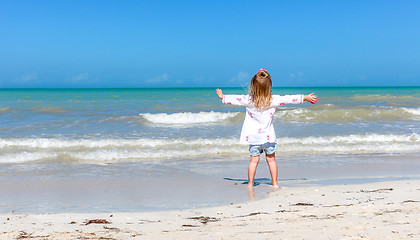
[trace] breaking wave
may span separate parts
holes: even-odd
[[[238,115],[240,112],[228,113],[220,112],[216,112],[210,111],[212,112],[202,112],[196,113],[186,112],[169,114],[165,113],[160,113],[154,114],[148,113],[138,114],[144,119],[151,123],[160,124],[183,125],[196,124],[210,123],[214,123],[221,122],[234,117]]]
[[[247,154],[247,146],[238,143],[238,139],[232,138],[202,139],[88,139],[77,140],[36,138],[25,138],[23,139],[0,139],[0,163],[13,163],[52,159],[69,158],[81,162],[86,161],[96,163],[128,161],[151,161],[178,158],[216,156],[222,154]],[[278,139],[278,146],[282,153],[298,154],[307,153],[316,154],[320,153],[339,154],[384,153],[395,153],[420,152],[420,136],[414,133],[409,135],[381,135],[377,134],[334,136],[295,138],[283,137]]]
[[[366,106],[344,107],[331,104],[326,104],[305,108],[300,107],[296,108],[285,107],[277,109],[275,116],[279,121],[316,122],[351,122],[374,121],[405,121],[407,120],[420,121],[420,108],[389,107],[379,106]],[[169,127],[174,126],[182,126],[186,127],[199,124],[214,124],[218,123],[243,121],[245,113],[241,112],[202,112],[196,113],[186,112],[169,114],[165,113],[155,113],[157,114],[147,113],[139,114],[141,118],[150,124],[165,125]]]
[[[327,105],[323,105],[307,108],[292,108],[294,109],[286,108],[280,109],[276,112],[275,116],[283,121],[293,121],[316,122],[350,122],[373,121],[402,121],[409,120],[420,121],[420,108],[385,107],[381,106],[361,106],[345,108],[335,105],[329,104]]]

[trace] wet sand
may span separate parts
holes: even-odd
[[[0,239],[20,239],[24,238],[37,239],[420,239],[420,180],[403,180],[349,185],[341,185],[282,188],[271,193],[269,197],[261,200],[250,201],[242,204],[233,203],[229,205],[207,208],[184,210],[146,212],[84,213],[36,214],[13,213],[0,214]]]

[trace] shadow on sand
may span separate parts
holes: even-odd
[[[254,181],[254,186],[263,185],[272,185],[271,180],[272,179],[266,178],[256,178]],[[238,182],[241,184],[248,184],[248,179],[241,179],[227,178],[223,178],[226,180]],[[278,182],[291,181],[295,181],[308,180],[305,178],[301,178],[297,179],[282,179],[278,180]]]

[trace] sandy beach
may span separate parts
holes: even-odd
[[[0,83],[0,240],[130,239],[253,240],[265,239],[284,240],[371,240],[420,239],[420,67],[420,13],[420,1],[107,1],[21,1],[1,1],[0,16]]]
[[[420,239],[420,180],[404,180],[351,185],[313,186],[309,187],[283,188],[272,192],[268,198],[260,200],[251,200],[245,203],[233,203],[229,205],[209,208],[171,211],[141,212],[89,213],[34,214],[14,213],[0,214],[0,239],[167,239]]]

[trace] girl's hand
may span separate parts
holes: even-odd
[[[224,95],[225,94],[223,94],[221,89],[216,89],[216,93],[220,99],[223,99]]]
[[[315,104],[317,101],[317,96],[314,95],[314,93],[310,93],[312,94],[306,95],[304,97],[304,101],[311,102],[309,103]]]

